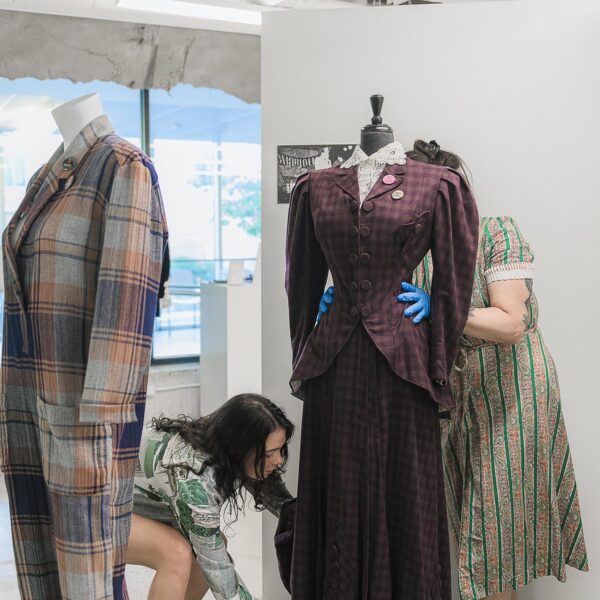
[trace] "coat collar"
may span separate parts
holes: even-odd
[[[9,266],[9,276],[16,287],[18,298],[22,308],[25,308],[16,260],[17,253],[31,226],[48,201],[57,191],[62,180],[66,180],[73,176],[89,151],[99,139],[113,132],[114,130],[107,116],[101,115],[86,125],[68,147],[64,150],[64,144],[60,145],[49,160],[38,172],[34,180],[27,191],[24,198],[4,232],[3,241],[3,249]],[[25,219],[14,247],[11,242],[11,237],[17,223],[21,218]]]
[[[348,169],[358,165],[362,162],[373,160],[378,163],[383,163],[388,165],[397,164],[406,164],[406,154],[401,142],[393,142],[381,148],[371,155],[366,154],[360,145],[356,145],[352,154],[349,159],[342,164],[340,168]]]
[[[398,142],[394,142],[383,147],[369,157],[358,144],[350,158],[341,165],[336,184],[358,202],[360,197],[357,165],[368,160],[374,160],[385,165],[378,180],[367,196],[365,200],[373,199],[398,187],[402,183],[406,168],[406,156],[403,146]],[[396,178],[393,184],[383,184],[383,178],[387,175],[392,175]]]

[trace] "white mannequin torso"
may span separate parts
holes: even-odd
[[[86,95],[63,104],[54,109],[51,113],[63,138],[63,149],[66,150],[79,134],[91,121],[104,114],[100,98],[97,93]],[[24,221],[24,219],[19,219],[11,234],[11,244],[14,249]]]

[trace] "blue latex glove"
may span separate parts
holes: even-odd
[[[334,298],[334,287],[332,286],[326,290],[319,303],[319,311],[317,317],[317,323],[319,323],[321,318],[323,314],[327,312],[329,304],[333,304]]]
[[[401,286],[405,293],[400,294],[397,298],[399,302],[403,302],[414,303],[404,311],[405,316],[410,317],[416,314],[413,321],[416,325],[430,316],[431,308],[430,295],[425,291],[407,282],[402,282]]]

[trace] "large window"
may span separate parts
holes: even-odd
[[[139,146],[141,142],[141,124],[139,92],[117,84],[103,82],[75,83],[65,80],[41,81],[29,78],[11,81],[0,77],[0,226],[4,229],[23,198],[30,177],[52,154],[63,141],[51,114],[51,110],[72,99],[95,92],[100,94],[104,108],[119,135]]]
[[[250,105],[219,90],[194,88],[189,85],[180,85],[170,91],[149,91],[150,151],[158,172],[169,225],[171,244],[170,306],[162,313],[155,330],[155,357],[159,359],[198,354],[200,346],[200,300],[198,292],[202,281],[224,280],[229,259],[255,259],[260,238],[260,111],[259,105]]]
[[[45,81],[26,79],[11,81],[0,78],[0,224],[3,230],[24,196],[26,184],[37,168],[47,160],[62,141],[51,115],[52,109],[67,101],[97,91],[117,133],[143,149],[153,158],[158,172],[169,226],[171,262],[170,303],[156,320],[153,355],[155,361],[196,359],[200,353],[200,289],[202,282],[226,280],[229,259],[244,259],[251,278],[260,237],[260,106],[248,104],[219,90],[195,88],[181,84],[169,92],[157,90],[133,90],[117,84],[103,82],[73,83],[65,80]]]

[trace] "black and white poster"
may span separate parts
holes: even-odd
[[[278,146],[277,160],[278,164],[277,174],[278,180],[278,203],[289,203],[289,196],[298,177],[310,171],[336,166],[346,161],[352,154],[355,144],[345,145],[294,145]]]

